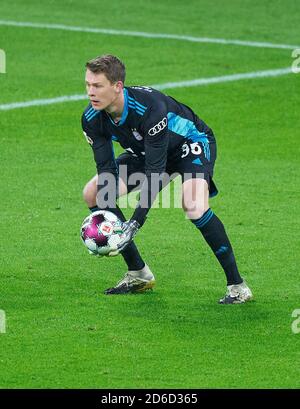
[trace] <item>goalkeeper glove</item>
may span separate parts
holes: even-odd
[[[132,220],[127,221],[122,224],[123,236],[124,236],[120,243],[117,246],[119,252],[122,252],[133,239],[134,237],[137,233],[140,227],[140,225],[136,220],[130,219]]]

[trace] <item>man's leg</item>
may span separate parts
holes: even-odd
[[[198,178],[192,178],[183,182],[183,207],[187,216],[200,231],[221,265],[226,275],[228,291],[224,298],[220,300],[220,303],[237,303],[244,302],[253,297],[250,290],[245,284],[239,273],[232,247],[223,225],[220,220],[209,207],[209,190],[206,180]]]
[[[155,279],[149,267],[145,263],[140,255],[138,250],[134,242],[131,242],[121,254],[128,267],[128,271],[123,279],[119,281],[115,287],[110,288],[105,291],[106,294],[121,294],[131,292],[140,292],[153,287],[155,283]],[[85,186],[83,190],[83,197],[91,212],[99,210],[96,201],[98,176],[96,174]],[[127,194],[127,188],[122,179],[119,179],[119,197]],[[114,212],[121,221],[126,221],[125,216],[118,206],[114,209],[110,209],[110,211]]]

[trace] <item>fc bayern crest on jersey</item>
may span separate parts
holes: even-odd
[[[131,130],[133,131],[132,132],[135,138],[139,141],[141,141],[143,138],[135,128]]]

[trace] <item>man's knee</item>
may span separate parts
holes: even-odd
[[[208,190],[208,186],[206,181],[201,179],[190,179],[183,183],[183,189],[182,206],[185,212],[187,217],[194,220],[200,218],[207,211],[209,207],[209,203],[208,198],[209,197]]]
[[[97,175],[96,175],[89,181],[87,183],[84,187],[83,192],[83,198],[86,203],[87,203],[88,207],[91,207],[96,206],[97,185]]]
[[[195,220],[201,218],[206,211],[208,210],[209,206],[200,206],[196,204],[195,204],[192,206],[187,207],[185,206],[183,207],[187,217],[188,218],[192,220]]]
[[[89,181],[88,181],[83,190],[83,198],[86,203],[87,203],[88,207],[93,207],[97,205],[97,191],[98,175],[96,175]],[[119,178],[118,189],[119,187],[118,194],[119,197],[127,194],[127,187],[123,180]]]

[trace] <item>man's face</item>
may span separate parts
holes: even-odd
[[[87,92],[93,108],[97,110],[103,110],[105,109],[114,103],[122,91],[122,85],[121,80],[113,84],[108,80],[105,74],[101,73],[96,74],[87,69],[85,79]]]

